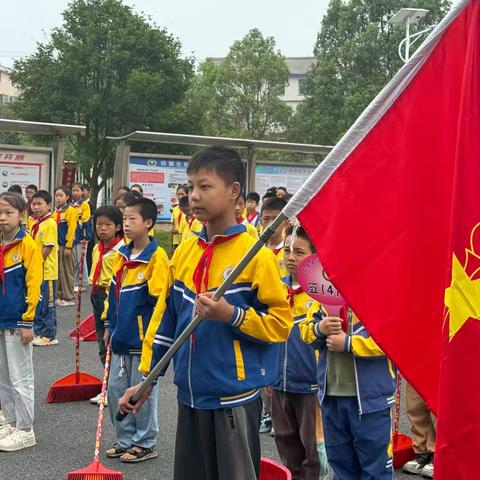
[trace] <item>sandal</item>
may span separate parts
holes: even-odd
[[[152,448],[133,447],[134,448],[128,449],[125,453],[131,454],[133,458],[120,458],[121,461],[125,463],[137,463],[142,462],[146,460],[156,458],[159,453]],[[136,450],[135,448],[141,449],[140,451]]]
[[[124,453],[128,452],[129,449],[122,447],[117,443],[115,443],[112,448],[111,448],[105,452],[108,458],[117,458],[121,457]]]

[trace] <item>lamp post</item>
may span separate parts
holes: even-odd
[[[411,35],[410,32],[410,26],[414,25],[426,15],[430,11],[425,9],[411,8],[403,8],[394,15],[388,22],[394,26],[405,25],[406,29],[406,36],[399,45],[398,49],[400,58],[406,63],[410,57],[410,48],[417,39],[424,33],[431,29],[433,27],[429,27],[421,31]],[[401,51],[403,46],[405,46],[405,55],[403,56]]]

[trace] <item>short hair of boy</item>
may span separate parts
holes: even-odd
[[[184,209],[189,207],[189,200],[188,196],[183,196],[179,201],[179,207]]]
[[[260,203],[260,195],[256,192],[249,192],[246,198],[247,201],[253,201],[258,204]]]
[[[82,184],[82,190],[83,190],[90,192],[91,191],[91,187],[87,184]]]
[[[123,215],[120,209],[114,205],[110,205],[106,204],[99,207],[96,211],[93,219],[94,229],[96,234],[96,224],[99,217],[105,217],[111,220],[115,225],[115,226],[119,225],[120,229],[116,234],[122,237],[124,236],[123,227]]]
[[[126,204],[126,208],[137,207],[139,211],[139,213],[145,222],[148,219],[152,220],[152,228],[156,224],[157,216],[158,215],[157,210],[157,205],[150,199],[144,197],[140,197],[132,200]]]
[[[281,212],[287,204],[287,201],[282,198],[275,197],[271,197],[263,203],[262,210],[275,211]]]
[[[8,192],[13,193],[20,195],[22,195],[22,188],[17,184],[13,184],[15,185],[11,185],[8,189]]]
[[[29,189],[34,191],[35,192],[39,191],[38,190],[38,187],[36,185],[32,184],[28,185],[25,189],[25,190]]]
[[[143,187],[139,184],[134,184],[130,186],[130,191],[137,189],[138,189],[137,191],[142,194],[143,197],[144,192]]]
[[[316,253],[316,248],[312,241],[302,226],[290,226],[286,229],[285,234],[285,238],[291,235],[292,235],[293,231],[296,229],[295,233],[296,237],[301,238],[309,243],[312,251],[314,253]]]
[[[47,204],[52,204],[52,197],[50,193],[48,191],[44,190],[39,190],[32,196],[32,200],[36,198],[40,198],[44,200]]]
[[[236,150],[229,147],[221,146],[213,146],[204,149],[196,153],[190,160],[187,169],[187,175],[195,174],[201,170],[211,171],[217,174],[228,185],[238,182],[242,191],[245,185],[246,177],[245,168],[241,160],[240,154]]]

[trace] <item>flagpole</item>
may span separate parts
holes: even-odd
[[[216,291],[213,296],[214,301],[218,301],[225,294],[228,289],[240,274],[281,225],[288,218],[284,213],[280,213],[262,233],[257,241],[248,251]],[[200,316],[196,314],[192,321],[186,327],[152,370],[129,400],[130,405],[134,406],[146,391],[157,379],[160,374],[168,365],[173,356],[203,320]],[[128,414],[118,411],[115,418],[121,422]]]

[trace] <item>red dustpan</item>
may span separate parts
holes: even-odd
[[[58,403],[87,400],[97,395],[101,391],[102,385],[102,381],[96,377],[87,373],[80,371],[80,338],[79,331],[81,307],[81,299],[82,295],[81,288],[79,288],[77,305],[75,334],[76,336],[75,359],[75,371],[55,381],[51,386],[48,393],[47,398],[47,403]],[[83,278],[83,268],[86,246],[86,242],[82,240],[82,250],[80,262],[78,282],[81,286]]]
[[[96,341],[97,337],[95,327],[95,322],[94,315],[90,314],[80,323],[78,328],[79,336],[79,341]],[[69,338],[76,341],[76,336],[77,328],[74,328],[69,334]]]
[[[291,472],[286,467],[266,458],[262,458],[261,460],[259,480],[291,480],[292,478]]]

